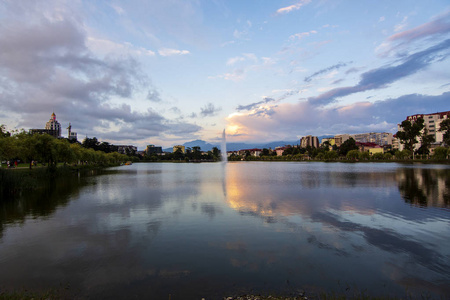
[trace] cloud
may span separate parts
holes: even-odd
[[[275,99],[268,97],[264,97],[262,101],[257,102],[246,105],[240,105],[235,109],[238,111],[247,110],[251,110],[261,105],[261,104],[265,104],[267,103],[276,101]]]
[[[411,41],[425,37],[437,34],[444,34],[450,32],[450,11],[448,11],[443,14],[434,20],[411,29],[393,35],[388,38],[389,41],[403,40],[404,41]]]
[[[396,25],[395,24],[394,31],[397,32],[398,32],[402,30],[407,26],[407,22],[408,18],[409,17],[405,16],[402,21],[402,22]]]
[[[277,14],[284,14],[289,13],[293,11],[298,10],[303,6],[311,2],[311,0],[302,0],[295,4],[285,7],[281,8],[276,11]]]
[[[312,34],[317,34],[317,31],[313,30],[312,30],[308,32],[306,32],[298,33],[290,36],[289,39],[294,40],[299,39],[303,39],[301,38],[306,37]]]
[[[210,79],[221,78],[226,80],[237,81],[243,80],[245,76],[245,70],[241,68],[237,68],[239,69],[236,69],[231,72],[226,73],[221,75],[211,76],[207,77]]]
[[[450,91],[440,95],[434,96],[418,94],[410,94],[395,98],[389,98],[382,101],[371,102],[365,101],[344,106],[328,107],[318,107],[307,101],[301,101],[297,103],[283,103],[271,106],[265,106],[261,108],[254,107],[252,111],[235,113],[227,118],[229,128],[239,128],[231,131],[245,140],[250,139],[262,141],[292,139],[309,134],[318,136],[328,134],[375,132],[396,132],[398,123],[403,120],[399,113],[404,117],[419,113],[429,113],[448,110],[448,100],[450,96]],[[270,114],[265,113],[270,109]]]
[[[152,90],[149,90],[147,95],[147,99],[153,102],[161,102],[162,100],[159,92],[155,89],[150,89]]]
[[[162,56],[166,57],[168,56],[181,55],[186,55],[191,53],[187,50],[180,50],[167,48],[163,48],[159,50],[158,49],[158,53]]]
[[[351,63],[353,62],[345,63],[341,62],[337,64],[326,68],[318,71],[309,76],[304,78],[304,81],[307,82],[311,82],[312,79],[317,76],[328,72],[334,70],[338,70],[339,68],[347,66],[347,64]]]
[[[274,102],[279,102],[293,95],[299,94],[302,91],[294,90],[282,90],[283,94],[280,96],[276,98],[272,97],[263,97],[263,100],[253,103],[246,105],[238,105],[237,109],[235,110],[240,111],[247,110],[248,111],[256,109],[263,109],[262,105]],[[264,110],[264,113],[266,113],[271,110]],[[279,91],[275,91],[273,92],[277,92]]]
[[[251,53],[245,53],[241,55],[243,56],[239,56],[228,59],[227,63],[225,64],[229,65],[233,65],[239,62],[242,62],[250,60],[255,62],[258,60],[255,54]]]
[[[60,10],[59,7],[51,8],[58,12],[39,11],[38,7],[21,5],[12,2],[10,10],[15,13],[5,13],[0,22],[0,110],[8,115],[20,112],[17,122],[19,127],[32,128],[42,128],[52,111],[56,112],[59,120],[62,124],[71,122],[74,130],[83,135],[123,138],[130,140],[136,140],[153,136],[175,135],[179,132],[183,138],[188,134],[195,135],[201,128],[201,126],[169,120],[153,110],[143,108],[133,109],[136,96],[148,89],[147,99],[151,101],[161,101],[159,93],[143,70],[140,63],[131,55],[124,56],[108,55],[104,57],[96,56],[87,45],[89,39],[82,23],[77,21],[76,12]],[[29,23],[21,21],[33,15]]]
[[[221,112],[221,108],[218,108],[213,105],[215,104],[209,103],[202,108],[201,109],[200,115],[203,117],[212,116],[216,115],[220,110]]]
[[[364,91],[383,88],[392,83],[422,70],[434,62],[441,61],[447,58],[448,54],[444,53],[450,48],[450,38],[436,45],[422,51],[420,51],[402,59],[400,64],[391,66],[386,66],[371,70],[362,74],[360,82],[356,86],[345,87],[333,89],[316,97],[311,97],[307,100],[316,105],[326,105],[333,102],[338,98]]]
[[[408,47],[412,43],[421,40],[425,38],[434,37],[444,36],[450,32],[450,10],[449,10],[436,17],[431,21],[418,26],[411,29],[396,33],[387,38],[381,45],[377,47],[376,52],[377,53],[382,56],[386,56],[395,50],[400,50],[404,47]]]

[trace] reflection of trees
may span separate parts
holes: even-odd
[[[397,170],[397,180],[399,189],[405,202],[420,206],[427,206],[448,207],[450,202],[450,170],[446,169],[426,169],[404,168]]]
[[[87,172],[79,177],[77,174],[66,174],[62,176],[53,177],[47,176],[38,176],[33,183],[37,188],[30,190],[24,190],[20,195],[4,198],[0,203],[0,238],[3,231],[4,224],[19,223],[23,223],[28,216],[35,218],[48,216],[54,213],[58,207],[67,205],[71,196],[77,195],[81,187],[87,185],[87,176],[98,175],[107,172],[114,172],[111,170],[97,170]]]

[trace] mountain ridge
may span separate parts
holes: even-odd
[[[286,145],[299,145],[301,140],[296,140],[294,141],[278,141],[255,143],[232,142],[226,144],[227,151],[236,151],[246,149],[261,148],[259,149],[268,148],[274,149],[277,147],[282,147]],[[210,151],[214,147],[221,148],[220,144],[210,143],[203,140],[197,140],[190,141],[183,144],[181,144],[187,148],[190,147],[190,148],[198,146],[200,147],[202,151]],[[168,152],[172,152],[174,148],[166,148],[162,151]],[[319,141],[330,136],[318,136]]]

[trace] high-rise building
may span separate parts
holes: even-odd
[[[305,148],[308,146],[310,146],[314,148],[318,148],[319,146],[319,142],[318,137],[309,135],[308,136],[302,137],[300,141],[300,146],[301,148]]]
[[[60,123],[56,120],[56,116],[54,112],[53,112],[50,119],[46,124],[45,128],[46,130],[50,130],[54,132],[54,134],[51,134],[58,138],[61,137],[61,127]]]
[[[371,133],[354,134],[350,135],[356,142],[365,143],[373,143],[377,144],[381,146],[390,145],[392,144],[392,140],[393,134],[391,133],[381,132],[383,133],[369,132]]]
[[[444,112],[439,112],[431,114],[419,114],[407,116],[406,120],[407,120],[413,123],[419,118],[423,118],[424,122],[424,128],[427,129],[429,135],[433,135],[435,139],[435,146],[440,145],[443,141],[443,132],[439,132],[441,122],[446,119],[450,117],[450,111],[446,111]],[[419,143],[415,144],[415,150],[419,149],[421,145],[420,140],[418,138]],[[404,145],[399,142],[399,149],[402,150],[404,149]],[[398,131],[403,131],[401,124],[398,124]]]

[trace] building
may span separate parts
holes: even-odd
[[[71,131],[72,127],[70,123],[69,122],[69,126],[65,129],[68,129],[68,138],[69,140],[73,140],[77,141],[77,134],[78,133],[74,132]]]
[[[145,152],[148,156],[149,155],[153,154],[162,155],[163,151],[162,152],[162,147],[157,146],[153,145],[147,145]]]
[[[54,112],[53,112],[50,119],[46,124],[45,129],[30,129],[29,132],[31,134],[48,134],[56,138],[60,138],[61,136],[61,127],[60,123],[56,120],[56,116]]]
[[[354,134],[350,135],[355,141],[355,142],[366,143],[373,143],[377,144],[381,146],[387,145],[391,145],[393,141],[393,134],[391,133],[382,132],[382,133],[371,132],[369,133]]]
[[[252,149],[243,149],[238,151],[238,155],[243,156],[245,156],[247,152],[252,156],[258,157],[262,153],[262,149],[254,148]]]
[[[309,146],[315,148],[319,148],[319,142],[318,137],[309,135],[305,137],[302,137],[300,141],[300,146],[301,148],[305,148]]]
[[[351,137],[350,136],[349,134],[340,134],[342,135],[337,135],[334,137],[336,146],[339,147],[347,140]]]
[[[53,112],[50,119],[46,124],[45,129],[54,131],[54,132],[58,135],[54,136],[58,138],[61,137],[61,124],[56,120],[56,116],[54,112]]]
[[[328,149],[331,149],[334,144],[335,146],[336,142],[336,141],[334,137],[330,138],[323,138],[321,142],[321,146],[323,146],[326,141],[327,143],[328,141],[329,145]]]
[[[137,152],[137,148],[136,146],[128,145],[116,145],[117,147],[117,152],[119,152],[121,154],[135,154]]]
[[[276,146],[275,151],[277,155],[278,156],[282,156],[284,152],[285,149],[289,147],[277,147]]]
[[[376,153],[384,153],[384,148],[378,144],[377,143],[367,142],[356,142],[356,146],[358,146],[360,152],[369,152],[371,156],[372,155]]]
[[[186,153],[185,146],[181,145],[175,145],[177,146],[173,146],[173,153],[175,153],[179,148],[184,155]]]
[[[58,132],[54,130],[44,129],[30,129],[29,132],[31,134],[46,134],[50,135],[54,137],[57,137]]]
[[[445,112],[439,112],[431,114],[419,114],[407,116],[406,120],[407,120],[413,123],[419,118],[423,118],[424,122],[424,128],[427,129],[429,135],[433,135],[435,139],[435,144],[430,148],[432,149],[442,144],[443,140],[443,133],[439,131],[441,122],[446,119],[450,117],[450,110]],[[421,145],[420,138],[417,138],[418,142],[419,143],[415,144],[414,150],[419,149]],[[398,150],[403,150],[405,145],[399,143]],[[398,131],[402,131],[401,124],[398,124]]]

